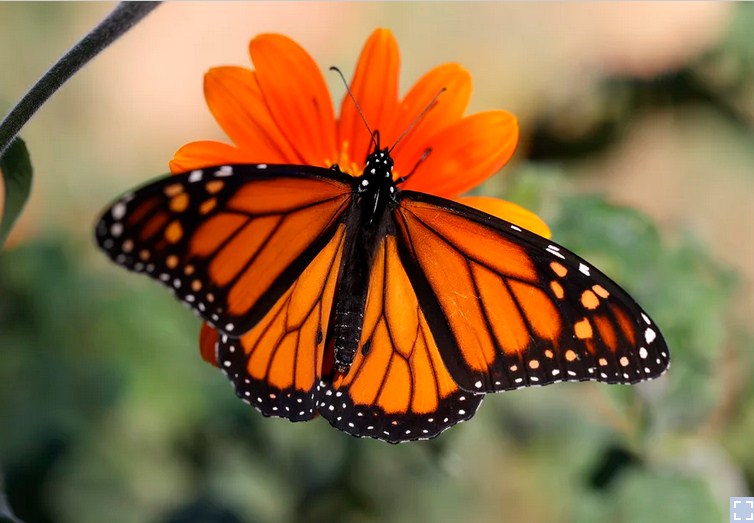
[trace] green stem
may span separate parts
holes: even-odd
[[[6,116],[0,124],[0,158],[4,153],[21,129],[50,96],[83,66],[157,7],[161,2],[121,2],[111,13],[49,69]]]

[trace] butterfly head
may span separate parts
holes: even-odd
[[[374,148],[372,153],[367,157],[364,168],[359,187],[362,192],[370,188],[375,189],[379,187],[383,187],[387,189],[393,188],[390,192],[394,192],[393,172],[394,162],[390,154],[390,148],[380,148],[379,135],[379,131],[374,131],[373,136]]]
[[[375,151],[367,157],[364,173],[369,173],[373,178],[384,179],[386,178],[392,180],[393,172],[394,162],[387,148],[381,149],[375,147]]]

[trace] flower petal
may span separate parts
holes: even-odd
[[[171,173],[175,174],[218,165],[245,163],[255,163],[268,162],[265,158],[258,156],[258,152],[239,148],[228,144],[211,141],[195,141],[182,146],[175,154],[169,165]]]
[[[218,332],[211,327],[205,322],[202,325],[199,337],[200,353],[203,360],[208,363],[216,367],[219,367],[216,355],[216,345],[218,337]]]
[[[254,38],[250,43],[250,54],[255,67],[260,88],[271,113],[278,127],[298,154],[298,163],[320,166],[325,166],[325,160],[336,156],[335,137],[335,118],[331,98],[323,77],[316,64],[305,50],[296,43],[285,36],[274,34],[265,34]]]
[[[384,131],[386,126],[394,116],[398,101],[398,80],[400,61],[399,48],[391,32],[386,29],[376,29],[367,41],[360,55],[350,87],[351,91],[358,102],[367,121],[373,130]],[[371,150],[371,137],[351,97],[347,95],[343,98],[338,126],[338,140],[341,146],[347,146],[349,157],[361,166]],[[383,138],[381,146],[390,145]]]
[[[428,144],[432,151],[428,158],[417,168],[415,173],[406,181],[403,188],[431,193],[439,196],[454,197],[478,185],[502,167],[512,156],[518,142],[519,132],[516,117],[505,111],[500,110],[479,113],[466,117],[438,134]]]
[[[492,215],[535,233],[546,238],[551,238],[551,231],[542,219],[534,213],[514,203],[496,198],[480,196],[470,196],[455,199],[460,203]]]
[[[272,163],[296,163],[298,158],[294,150],[280,131],[265,102],[255,73],[249,69],[228,66],[210,69],[204,76],[204,91],[206,100],[212,114],[230,139],[241,148],[256,153],[260,160]]]
[[[384,135],[390,139],[389,146],[401,136],[442,90],[446,90],[439,95],[435,104],[398,144],[393,153],[398,174],[407,174],[413,168],[425,150],[430,139],[444,129],[460,120],[469,103],[472,85],[470,74],[460,64],[449,63],[434,68],[417,81],[398,107],[396,117]]]

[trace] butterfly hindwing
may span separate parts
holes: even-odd
[[[466,391],[492,392],[564,381],[596,380],[611,383],[633,383],[658,376],[667,368],[669,361],[668,349],[656,325],[625,291],[583,259],[550,241],[497,218],[454,202],[421,193],[404,191],[395,215],[401,253],[445,362],[454,381]]]
[[[313,167],[258,164],[215,167],[167,177],[140,188],[117,201],[104,212],[96,228],[96,241],[115,262],[131,270],[144,273],[166,285],[185,303],[212,325],[229,334],[246,332],[258,322],[332,238],[353,194],[348,176],[336,171]]]
[[[353,362],[347,374],[338,374],[333,381],[323,381],[319,402],[320,413],[335,427],[356,436],[366,436],[394,443],[411,440],[432,438],[453,425],[473,417],[484,396],[462,391],[452,379],[443,362],[414,291],[398,255],[395,236],[387,235],[381,239],[375,254],[370,277],[361,341]]]
[[[315,417],[323,364],[325,345],[338,270],[343,250],[344,227],[340,226],[331,240],[256,326],[239,338],[220,335],[217,342],[217,364],[227,375],[233,384],[237,395],[265,415],[283,417],[295,421],[304,421]]]

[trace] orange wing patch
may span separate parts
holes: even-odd
[[[222,336],[217,347],[218,366],[226,372],[234,385],[238,396],[256,408],[264,415],[284,417],[294,421],[308,420],[316,415],[316,394],[321,376],[325,341],[342,252],[344,226],[340,226],[334,237],[254,328],[239,338]]]
[[[337,373],[331,385],[327,385],[321,397],[319,408],[322,415],[334,426],[353,435],[373,437],[393,442],[431,438],[453,425],[473,416],[482,400],[482,396],[461,391],[452,379],[443,362],[405,270],[398,255],[395,236],[387,236],[378,247],[371,275],[361,342],[349,372],[344,375]]]

